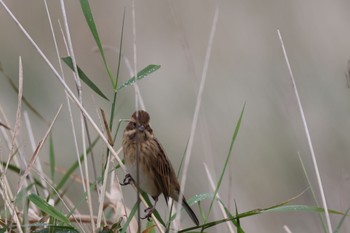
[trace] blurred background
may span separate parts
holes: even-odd
[[[350,2],[342,0],[326,1],[313,0],[279,1],[275,0],[221,1],[198,0],[184,1],[150,1],[135,1],[136,26],[137,64],[138,71],[150,64],[159,64],[162,68],[149,77],[138,82],[155,133],[165,148],[175,168],[178,169],[189,135],[210,33],[216,7],[218,11],[218,18],[203,96],[185,192],[187,197],[212,191],[204,169],[205,162],[217,182],[227,155],[232,135],[244,103],[246,104],[243,120],[222,185],[219,191],[224,202],[234,214],[236,201],[239,212],[272,206],[299,194],[309,186],[298,156],[299,152],[320,204],[319,190],[298,107],[276,29],[281,31],[304,109],[314,147],[329,208],[345,212],[350,206],[349,194],[350,188],[350,90],[347,84],[346,76],[350,54]],[[5,78],[5,72],[14,82],[18,83],[18,56],[22,56],[24,71],[24,95],[47,120],[52,119],[60,104],[65,105],[53,129],[58,167],[68,167],[76,158],[64,91],[61,85],[1,5],[0,10],[0,59],[4,72],[0,74],[0,104],[13,126],[17,104],[17,96]],[[125,26],[123,46],[123,56],[133,64],[133,45],[131,1],[105,1],[90,2],[102,43],[107,47],[106,54],[111,69],[115,74],[123,15],[125,9]],[[111,100],[113,90],[94,41],[81,10],[79,1],[65,1],[77,63]],[[4,1],[47,56],[58,69],[58,63],[43,1]],[[319,216],[313,213],[268,213],[240,220],[245,232],[285,232],[282,226],[287,225],[292,232],[322,232],[322,226]],[[116,119],[128,118],[135,109],[134,89],[129,87],[119,92]],[[110,103],[100,98],[84,86],[84,103],[95,120],[99,122],[98,109],[103,108],[109,115]],[[61,55],[67,56],[57,20],[63,22],[59,1],[49,1],[49,7]],[[48,126],[30,112],[29,113],[36,139],[41,140]],[[27,133],[23,125],[20,137],[21,147],[31,156]],[[304,195],[292,203],[299,204],[316,205],[309,190]],[[131,78],[126,65],[122,62],[120,82]],[[104,151],[100,142],[100,148],[95,151],[97,164],[101,164]],[[6,145],[0,140],[1,161],[7,157]],[[207,232],[228,232],[227,226],[223,224]],[[211,220],[223,218],[216,205]],[[350,223],[347,218],[340,232],[350,232]],[[333,229],[342,217],[331,215]],[[128,195],[125,201],[131,205],[137,197]],[[72,75],[66,72],[68,82],[74,90]],[[43,152],[40,156],[43,161],[48,161],[48,155]],[[161,197],[160,207],[166,215],[164,201]],[[115,148],[119,148],[121,143],[119,136]],[[68,194],[76,192],[75,187],[71,187]],[[78,111],[74,105],[74,111],[78,120]],[[122,191],[133,193],[128,187]],[[93,135],[97,134],[90,128]]]

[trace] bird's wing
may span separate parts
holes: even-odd
[[[159,150],[158,150],[156,162],[154,165],[154,170],[156,177],[157,175],[156,181],[157,185],[160,189],[164,196],[167,204],[170,194],[172,185],[171,182],[171,176],[172,176],[174,172],[171,164],[166,156],[165,152],[159,142],[155,139],[158,145]]]

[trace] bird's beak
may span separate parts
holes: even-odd
[[[139,131],[142,132],[146,129],[145,128],[143,125],[140,125],[138,128]]]

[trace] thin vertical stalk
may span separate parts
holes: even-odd
[[[293,73],[291,68],[286,50],[284,44],[281,34],[279,30],[277,30],[277,31],[282,48],[285,59],[289,72],[291,80],[293,84],[293,87],[297,101],[302,120],[306,135],[314,167],[321,196],[323,207],[325,210],[325,215],[327,223],[329,233],[333,232],[332,231],[332,228],[329,215],[329,212],[326,200],[324,191],[320,174],[319,169],[317,163],[316,157],[313,146],[310,134],[305,116],[304,112],[299,95],[296,85]]]

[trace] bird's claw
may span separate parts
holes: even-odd
[[[120,185],[124,186],[130,184],[133,180],[130,174],[126,174],[124,179],[123,180],[122,184],[121,182]]]
[[[146,220],[151,221],[151,219],[154,209],[154,207],[151,207],[147,208],[143,211],[148,213],[143,217],[140,218],[142,219],[148,219]]]

